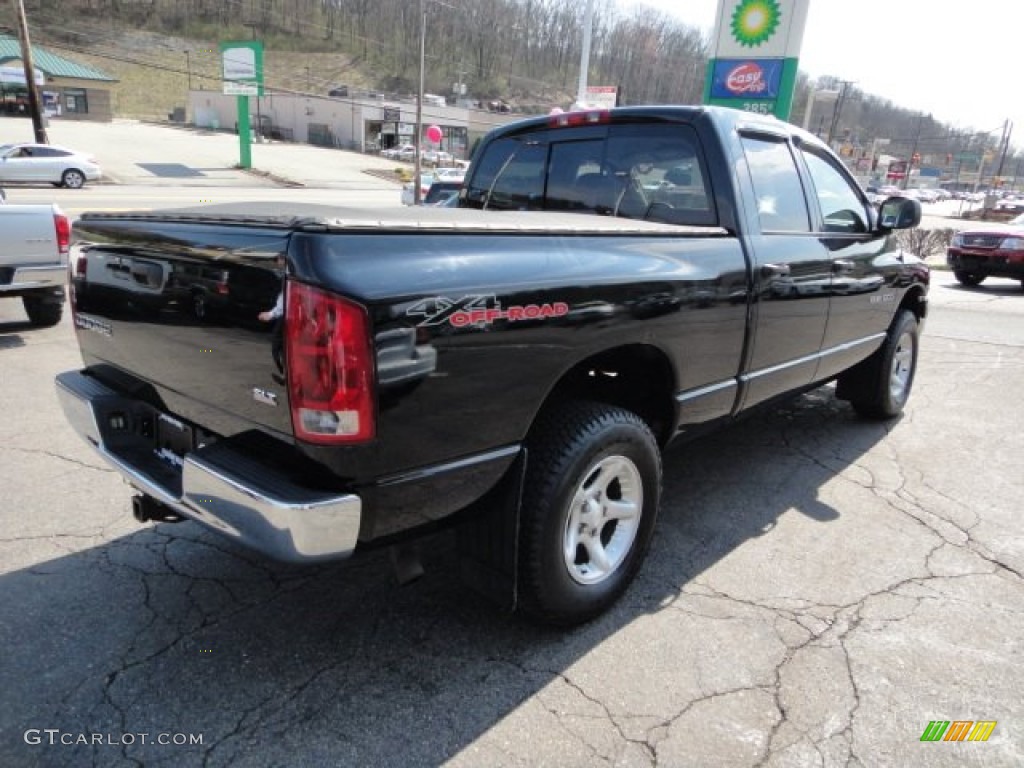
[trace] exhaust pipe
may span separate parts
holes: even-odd
[[[145,495],[137,495],[132,498],[132,515],[139,523],[158,522],[176,523],[183,521],[184,517],[152,497]]]

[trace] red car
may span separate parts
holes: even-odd
[[[988,276],[1005,277],[1020,280],[1024,288],[1024,213],[1007,222],[1004,227],[985,230],[965,230],[955,235],[947,252],[947,263],[952,269],[957,280],[963,285],[977,286]]]

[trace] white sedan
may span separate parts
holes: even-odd
[[[0,182],[45,182],[74,189],[82,188],[87,181],[95,181],[102,177],[102,170],[94,158],[74,150],[54,145],[44,144],[23,143],[0,145]]]

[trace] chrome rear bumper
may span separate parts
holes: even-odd
[[[51,287],[60,287],[65,284],[67,276],[67,266],[60,264],[47,264],[43,265],[20,266],[13,269],[13,273],[9,282],[0,283],[0,293]]]
[[[298,485],[276,472],[275,468],[256,461],[231,447],[226,440],[185,453],[178,467],[156,456],[153,443],[140,436],[135,426],[147,418],[159,418],[159,412],[144,402],[122,396],[93,378],[74,370],[57,375],[56,386],[60,403],[71,426],[136,489],[178,512],[273,558],[298,564],[346,558],[356,547],[363,503],[355,494],[328,495]]]

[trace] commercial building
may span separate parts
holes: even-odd
[[[372,152],[407,143],[415,143],[416,105],[414,99],[390,99],[380,95],[323,96],[289,93],[271,93],[261,97],[249,97],[250,124],[261,137],[294,141],[366,152]],[[524,115],[502,114],[460,106],[443,106],[425,101],[422,110],[423,126],[437,125],[442,130],[442,140],[436,148],[449,152],[458,159],[466,159],[476,140],[494,127],[522,118]],[[193,90],[189,92],[188,121],[202,128],[237,130],[237,97],[214,91]]]
[[[102,121],[110,122],[113,118],[112,88],[119,81],[94,68],[81,64],[37,46],[33,46],[32,54],[35,71],[34,79],[37,85],[45,114],[50,118]],[[28,98],[20,41],[9,35],[0,34],[0,116],[28,116]]]

